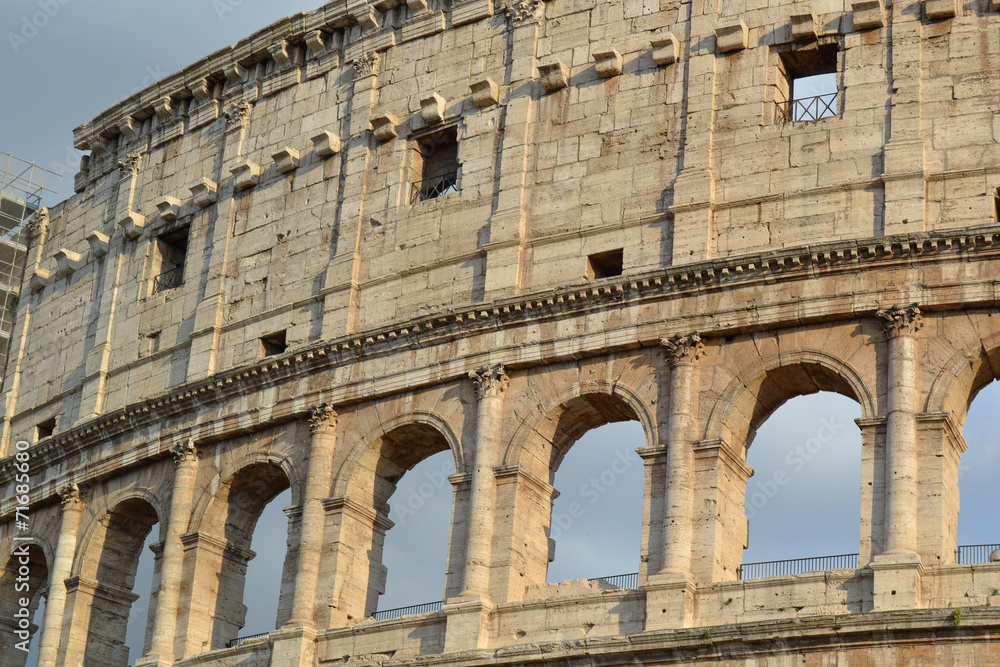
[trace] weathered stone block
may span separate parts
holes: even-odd
[[[447,103],[443,97],[436,93],[432,94],[420,100],[421,110],[421,116],[424,122],[428,125],[435,125],[441,123],[444,119]]]
[[[261,166],[254,162],[247,160],[235,166],[230,170],[234,178],[234,187],[238,190],[244,190],[252,187],[256,185],[260,182],[262,171]]]
[[[474,103],[478,108],[483,108],[497,104],[499,99],[499,87],[491,78],[483,78],[470,84],[470,89],[472,93]]]
[[[203,178],[190,188],[193,200],[196,205],[202,208],[209,206],[217,201],[218,193],[218,184],[214,181],[207,178]]]
[[[884,24],[884,11],[883,0],[862,0],[852,3],[852,9],[854,25],[854,30],[868,30],[877,28],[881,28]]]
[[[398,135],[397,128],[399,121],[395,116],[389,113],[384,113],[371,119],[371,126],[377,140],[381,142],[386,142],[395,138]]]
[[[959,9],[959,4],[958,0],[925,0],[924,5],[926,15],[928,19],[936,20],[955,17]]]
[[[727,53],[748,48],[749,31],[746,25],[741,18],[725,20],[715,27],[716,40],[718,48],[721,53]]]
[[[155,204],[160,216],[164,221],[171,222],[177,219],[179,215],[182,203],[179,199],[172,197],[165,197]]]
[[[325,159],[341,151],[341,141],[339,136],[329,131],[323,131],[311,137],[314,147],[314,152],[315,156]]]
[[[652,57],[655,63],[662,66],[675,63],[679,57],[679,41],[670,31],[662,31],[655,34],[651,41],[652,51]]]
[[[820,32],[819,22],[817,17],[814,13],[808,12],[807,13],[795,14],[791,15],[791,21],[793,37],[797,42],[807,42],[816,41]]]
[[[569,68],[561,61],[553,57],[549,57],[539,62],[537,66],[539,71],[542,86],[546,92],[553,92],[565,88],[568,84]]]
[[[300,160],[299,152],[295,149],[287,146],[272,154],[272,159],[278,172],[284,174],[289,173],[298,168]]]
[[[595,68],[599,76],[603,78],[609,78],[615,76],[620,75],[622,71],[623,61],[622,56],[613,48],[609,46],[599,46],[594,48],[593,52],[593,56],[596,62]]]

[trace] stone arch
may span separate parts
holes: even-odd
[[[291,487],[294,503],[301,503],[302,479],[288,457],[276,451],[261,451],[250,453],[223,466],[213,478],[193,514],[191,522],[192,529],[184,538],[190,553],[184,561],[184,579],[193,583],[183,591],[180,606],[182,616],[179,627],[186,627],[184,653],[221,648],[237,637],[244,624],[248,607],[243,603],[248,563],[256,555],[250,548],[257,522],[267,505],[282,492]],[[297,552],[290,549],[286,554],[279,605],[279,619],[288,609],[287,599],[290,592],[283,583],[290,581]],[[199,604],[194,605],[194,592],[198,590]]]
[[[88,526],[76,566],[79,573],[78,582],[70,591],[67,606],[73,613],[70,641],[85,641],[84,663],[123,667],[129,663],[129,650],[124,644],[132,605],[139,596],[133,592],[136,572],[144,543],[152,527],[160,521],[153,494],[143,489],[129,489],[98,500],[92,508],[92,514],[97,517]],[[148,614],[146,636],[148,641],[152,614]],[[75,650],[70,646],[67,655]]]
[[[32,538],[27,541],[14,543],[11,539],[2,552],[4,556],[0,573],[0,590],[4,591],[4,595],[0,595],[0,647],[5,648],[0,654],[0,666],[5,667],[24,667],[28,656],[27,652],[15,648],[18,643],[34,640],[37,647],[38,631],[42,623],[37,613],[40,601],[49,581],[51,560],[41,541]],[[21,610],[19,602],[20,597],[28,597],[28,617],[23,619],[15,615]],[[15,588],[20,584],[27,584],[27,590]]]
[[[1000,334],[995,334],[986,338],[978,340],[953,354],[932,381],[925,405],[925,412],[949,412],[958,425],[963,424],[968,410],[979,391],[996,379],[1000,379]]]
[[[73,575],[91,576],[85,569],[85,554],[92,553],[92,549],[99,548],[94,541],[95,535],[104,530],[103,520],[114,508],[125,502],[134,500],[143,502],[149,505],[157,517],[166,516],[168,512],[158,496],[149,489],[139,488],[131,488],[115,492],[107,496],[92,497],[88,505],[87,515],[89,519],[81,532],[72,571]]]
[[[704,432],[705,440],[722,439],[736,448],[747,447],[752,443],[758,427],[779,407],[792,397],[830,390],[860,403],[863,419],[871,419],[877,416],[876,402],[873,394],[860,374],[849,364],[825,352],[814,350],[802,350],[770,357],[745,368],[737,374],[713,404]]]
[[[636,391],[626,385],[599,380],[575,383],[546,402],[537,406],[517,428],[507,444],[503,459],[503,465],[523,465],[522,458],[526,450],[531,453],[532,433],[537,433],[542,420],[558,419],[566,411],[584,417],[563,429],[556,428],[553,432],[556,436],[548,463],[549,471],[544,478],[550,483],[555,470],[572,443],[587,431],[607,423],[634,420],[639,421],[646,435],[646,446],[654,447],[659,444],[658,430],[653,407],[648,405]],[[545,457],[534,451],[534,456],[541,462]],[[602,420],[597,415],[612,417]]]

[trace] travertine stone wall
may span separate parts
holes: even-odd
[[[84,157],[74,197],[37,215],[4,384],[0,474],[0,542],[6,583],[16,569],[16,442],[31,442],[29,573],[34,584],[51,578],[42,648],[47,665],[127,665],[123,642],[141,544],[156,529],[154,590],[141,665],[305,665],[426,660],[539,662],[605,652],[609,663],[753,660],[748,650],[789,665],[802,652],[844,661],[995,662],[1000,564],[955,565],[962,427],[970,400],[1000,369],[998,304],[1000,151],[995,135],[1000,14],[991,2],[746,2],[549,0],[347,1],[285,19],[127,99],[74,131]],[[862,444],[858,568],[742,582],[737,574],[746,540],[746,451],[763,421],[785,401],[816,391],[835,391],[860,403]],[[555,470],[573,443],[590,428],[626,419],[640,422],[647,438],[636,446],[645,477],[638,589],[622,591],[586,581],[546,584]],[[395,482],[417,462],[444,450],[454,457],[453,508],[442,610],[384,622],[370,621],[386,582],[381,556]],[[275,632],[229,650],[242,628],[250,539],[264,505],[288,487],[293,493]],[[838,90],[829,118],[789,122],[790,77],[818,64],[834,71]],[[413,195],[430,137],[457,138],[456,191],[421,200]],[[18,628],[1,618],[2,666],[23,664],[8,648]],[[185,257],[181,279],[168,272],[172,251]]]

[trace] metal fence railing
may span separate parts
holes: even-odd
[[[814,121],[837,115],[837,103],[839,91],[817,96],[777,102],[781,122]]]
[[[439,197],[453,192],[457,192],[457,173],[454,173],[412,183],[410,204]]]
[[[376,611],[373,616],[376,621],[388,620],[398,618],[404,616],[440,611],[442,607],[442,601],[432,602],[385,610]]]
[[[624,574],[600,577],[589,579],[590,582],[604,582],[615,587],[626,590],[638,588],[638,573]]]
[[[153,278],[153,294],[178,287],[183,284],[183,275],[184,267],[180,266],[161,273]]]
[[[1000,549],[1000,544],[988,544],[986,545],[966,545],[958,546],[956,553],[956,564],[976,564],[989,563],[992,552]]]
[[[738,579],[743,580],[767,577],[795,575],[806,572],[823,571],[838,569],[858,569],[859,554],[844,554],[838,555],[743,564],[737,571]]]
[[[226,643],[226,648],[233,648],[255,639],[269,636],[270,632],[265,632],[263,633],[259,633],[236,638]]]

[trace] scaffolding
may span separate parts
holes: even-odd
[[[40,208],[43,195],[52,191],[44,187],[45,175],[53,173],[31,162],[25,161],[0,150],[0,369],[5,366],[26,256],[28,239],[28,221],[32,214]]]

